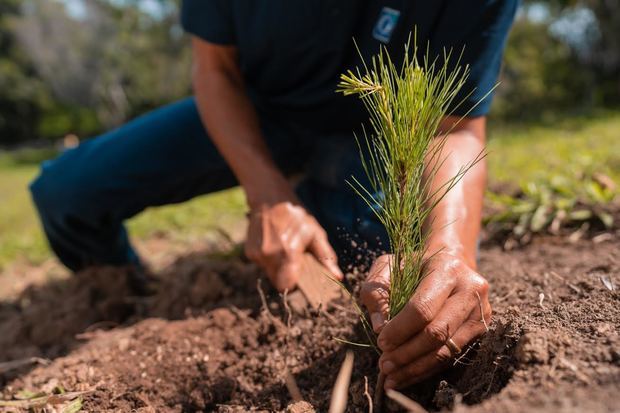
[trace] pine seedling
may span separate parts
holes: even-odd
[[[364,63],[363,72],[358,69],[341,75],[338,91],[346,95],[359,95],[370,115],[370,124],[373,131],[370,135],[365,131],[363,141],[356,136],[364,169],[369,179],[369,187],[363,185],[355,176],[349,183],[357,193],[374,211],[387,232],[392,256],[389,298],[390,318],[398,314],[412,296],[423,277],[425,266],[429,257],[427,243],[430,233],[432,211],[447,193],[482,156],[463,166],[456,174],[438,187],[432,188],[431,184],[446,157],[442,155],[447,134],[437,136],[441,120],[450,110],[457,95],[464,85],[470,69],[458,65],[452,70],[448,64],[452,54],[445,51],[441,65],[436,59],[431,61],[427,54],[423,62],[418,62],[416,45],[410,55],[409,41],[405,47],[404,61],[401,68],[397,68],[383,48],[372,60],[370,67]]]

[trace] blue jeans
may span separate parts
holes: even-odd
[[[209,138],[202,124],[193,98],[188,98],[149,113],[64,153],[55,160],[44,162],[40,174],[30,186],[32,196],[51,247],[65,266],[77,271],[88,266],[107,264],[116,265],[139,264],[139,259],[129,241],[123,222],[148,207],[183,202],[196,196],[230,188],[238,184],[233,174]],[[361,179],[365,176],[359,160],[359,153],[352,133],[327,134],[310,133],[308,126],[266,114],[259,114],[263,133],[274,160],[285,174],[304,173],[305,178],[297,188],[301,200],[327,231],[333,246],[344,261],[357,253],[351,249],[352,241],[369,249],[380,249],[386,246],[385,234],[370,208],[344,183],[352,174]]]

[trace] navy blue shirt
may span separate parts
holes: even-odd
[[[426,53],[428,43],[431,56],[442,57],[444,48],[455,50],[457,55],[464,49],[460,64],[470,66],[470,75],[456,102],[464,101],[453,113],[459,115],[479,116],[488,113],[491,101],[491,94],[476,105],[495,85],[500,68],[504,44],[518,4],[517,0],[241,0],[183,0],[182,23],[186,31],[209,42],[224,45],[233,45],[238,48],[240,64],[250,97],[260,111],[272,112],[289,117],[335,128],[351,129],[368,119],[368,115],[356,96],[345,97],[334,92],[341,73],[361,65],[360,57],[353,43],[354,38],[366,62],[384,45],[397,65],[402,62],[405,42],[416,27],[420,58]]]

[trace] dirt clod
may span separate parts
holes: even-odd
[[[315,413],[315,411],[311,404],[305,401],[301,401],[295,403],[288,406],[287,405],[286,413]]]
[[[548,348],[547,337],[545,333],[541,331],[534,332],[527,332],[520,338],[516,348],[515,355],[517,361],[524,364],[533,363],[539,363],[544,364],[549,361],[549,352]]]

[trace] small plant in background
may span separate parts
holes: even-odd
[[[557,234],[564,228],[593,224],[599,224],[610,230],[615,222],[611,211],[612,204],[618,193],[614,181],[608,176],[600,172],[596,172],[596,167],[590,162],[581,162],[575,161],[566,163],[572,168],[560,174],[544,177],[536,181],[531,181],[521,185],[517,193],[512,195],[491,191],[487,193],[488,205],[491,209],[484,221],[492,232],[508,232],[512,237],[526,243],[532,234],[546,232]]]
[[[436,188],[430,186],[445,158],[441,157],[446,137],[437,137],[440,122],[447,113],[468,75],[468,68],[458,66],[452,71],[449,66],[450,52],[444,55],[441,64],[428,58],[418,62],[416,45],[410,54],[409,42],[405,47],[405,55],[402,67],[398,69],[384,49],[373,58],[370,67],[364,64],[364,74],[359,70],[342,75],[338,91],[346,95],[359,95],[368,110],[373,131],[370,136],[365,133],[365,140],[358,140],[364,168],[371,186],[366,187],[354,176],[350,184],[374,211],[386,230],[394,259],[392,264],[389,297],[390,319],[398,314],[413,294],[424,275],[423,270],[428,257],[427,248],[429,220],[432,211],[445,195],[481,157],[476,158],[469,164],[462,167],[457,174]]]

